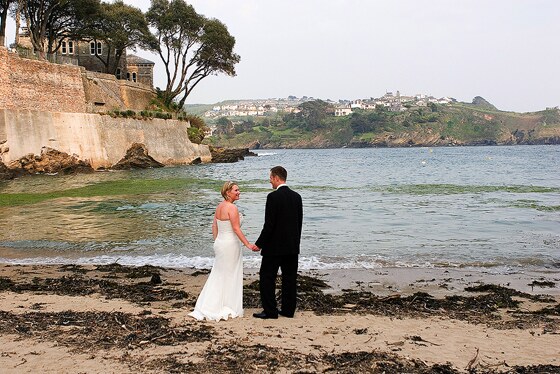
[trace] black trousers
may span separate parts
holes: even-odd
[[[282,294],[281,298],[282,310],[285,315],[293,316],[296,308],[297,292],[296,286],[297,282],[298,254],[293,255],[273,256],[263,256],[259,273],[261,301],[264,311],[267,315],[276,316],[278,312],[275,290],[276,280],[279,268],[282,272],[282,284],[281,288]]]

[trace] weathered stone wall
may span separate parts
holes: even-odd
[[[120,88],[120,94],[125,106],[126,107],[135,110],[144,110],[150,105],[152,100],[155,96],[154,91],[147,86],[142,84],[124,80],[119,80]]]
[[[123,110],[130,109],[139,111],[146,109],[154,96],[153,90],[147,86],[137,83],[124,80],[119,80],[112,75],[88,71],[84,71],[83,80],[86,100],[88,104],[87,108],[88,112],[106,112],[114,110]]]
[[[0,46],[0,160],[7,163],[31,153],[38,155],[45,146],[70,154],[90,163],[94,168],[109,167],[118,162],[133,143],[143,143],[154,159],[166,165],[189,163],[199,157],[204,162],[210,162],[211,156],[208,147],[194,144],[188,139],[186,123],[173,120],[139,120],[128,118],[114,118],[93,112],[131,109],[144,110],[154,95],[152,89],[140,84],[117,79],[111,75],[89,72],[82,68],[70,65],[62,65],[22,58]]]
[[[150,155],[156,160],[167,165],[188,164],[198,157],[204,162],[210,162],[212,156],[207,146],[194,144],[188,139],[186,123],[173,120],[140,120],[128,118],[113,118],[109,116],[90,113],[67,113],[10,109],[0,109],[0,158],[5,164],[31,153],[40,155],[43,145],[66,153],[77,155],[79,159],[89,162],[93,168],[109,167],[118,162],[133,143],[141,143],[146,146]]]
[[[82,79],[82,68],[71,65],[52,64],[48,62],[21,58],[16,54],[10,52],[5,48],[0,48],[0,108],[13,109],[24,109],[48,111],[61,111],[74,113],[86,111],[86,101]]]
[[[113,110],[145,110],[154,96],[154,91],[149,87],[142,84],[123,80],[118,80],[112,75],[87,71],[81,67],[70,65],[53,64],[48,62],[22,58],[0,46],[0,109],[24,109],[44,111],[77,113],[88,112],[105,112]]]

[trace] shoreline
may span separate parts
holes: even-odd
[[[187,317],[207,277],[206,270],[161,268],[152,266],[132,267],[117,265],[0,265],[0,363],[7,373],[37,372],[132,373],[179,372],[273,372],[425,372],[458,373],[476,369],[478,373],[511,371],[514,366],[522,367],[525,373],[560,372],[560,273],[496,275],[457,270],[395,268],[391,269],[323,271],[317,270],[300,272],[298,310],[294,319],[256,320],[250,316],[260,310],[256,269],[246,269],[244,276],[244,317],[220,322],[199,322]],[[536,286],[547,282],[549,287]]]

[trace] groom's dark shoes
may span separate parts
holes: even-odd
[[[293,314],[290,314],[281,310],[278,310],[278,314],[284,317],[291,318],[295,317],[294,316]]]
[[[266,314],[264,311],[260,313],[255,313],[254,312],[253,317],[263,319],[278,319],[278,315],[274,315]]]

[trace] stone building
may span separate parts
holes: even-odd
[[[141,83],[146,85],[153,88],[153,69],[155,64],[151,61],[134,55],[126,55],[126,79],[135,82]],[[118,79],[123,79],[121,78],[117,76]]]
[[[107,52],[105,43],[98,41],[87,41],[63,40],[60,47],[55,56],[48,56],[49,61],[67,63],[82,66],[87,70],[101,73],[107,71],[104,62],[107,56]],[[115,75],[117,79],[127,80],[143,84],[153,89],[153,68],[155,63],[149,60],[133,55],[129,55],[125,52],[119,62]],[[33,48],[27,27],[22,27],[19,36],[19,42],[20,46],[31,51]]]

